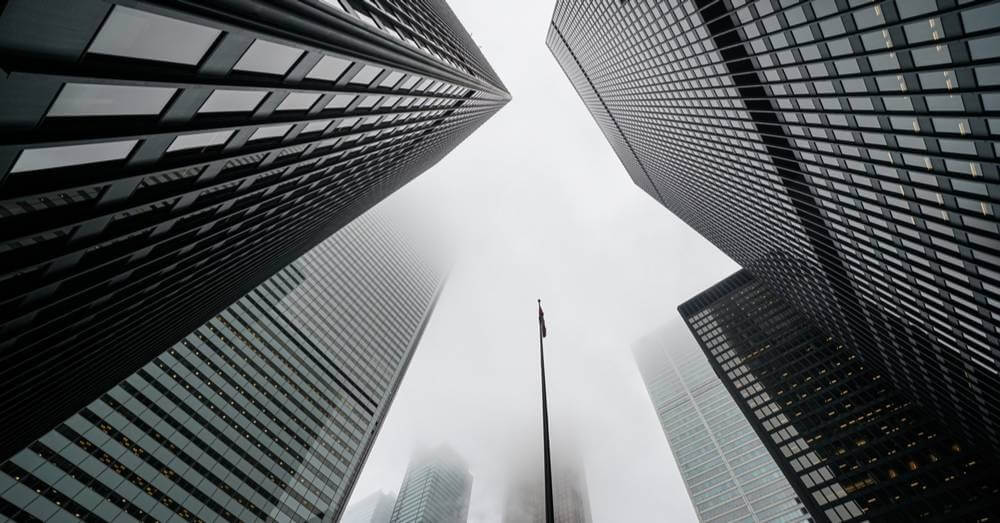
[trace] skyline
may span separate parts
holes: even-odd
[[[989,514],[1000,489],[1000,239],[999,53],[1000,0],[574,0],[487,2],[476,0],[226,0],[212,9],[190,0],[11,0],[0,11],[0,51],[6,51],[0,121],[0,225],[8,224],[0,270],[0,349],[13,427],[0,439],[16,460],[0,459],[0,513],[17,521],[93,508],[101,514],[239,520],[336,521],[345,509],[426,523],[433,476],[429,449],[451,448],[448,494],[458,522],[499,523],[510,513],[511,491],[542,479],[537,299],[546,310],[545,367],[554,465],[572,454],[579,522],[732,520],[736,513],[827,522]],[[224,344],[232,320],[273,297],[279,305]],[[255,370],[259,327],[281,334],[264,342],[278,362],[271,373]],[[204,114],[207,106],[248,103],[237,91],[262,92],[253,111]],[[195,391],[149,399],[150,376]],[[686,359],[652,363],[632,350],[643,343]],[[389,213],[394,227],[351,231]],[[410,257],[425,257],[443,273],[416,271]],[[400,258],[384,246],[397,241],[416,246]],[[299,253],[326,260],[303,274]],[[187,335],[198,349],[159,346]],[[166,206],[142,207],[155,194]],[[396,263],[410,269],[378,276]],[[135,140],[113,150],[107,141]]]

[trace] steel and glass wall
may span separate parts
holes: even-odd
[[[194,0],[10,0],[0,14],[0,232],[0,380],[4,385],[0,414],[14,428],[0,434],[0,459],[4,459],[110,388],[284,266],[444,156],[510,99],[504,87],[444,0],[308,0],[296,1],[224,0],[209,2]]]
[[[369,213],[299,258],[106,393],[0,465],[0,514],[18,521],[79,518],[90,521],[125,519],[232,521],[270,520],[299,521],[336,518],[347,500],[431,312],[444,274],[425,259],[380,216]]]
[[[391,523],[463,523],[467,522],[473,478],[464,459],[448,447],[440,447],[435,449],[420,451],[411,459],[398,494],[391,518]]]
[[[394,493],[387,494],[383,492],[375,492],[349,507],[340,521],[340,523],[389,523],[392,513],[396,497]]]
[[[633,348],[634,356],[699,520],[703,522],[756,521],[810,521],[807,511],[784,475],[694,341],[686,336],[678,340],[677,331],[664,327],[638,341]]]
[[[885,374],[862,360],[856,352],[823,333],[747,271],[741,271],[679,306],[680,313],[700,344],[711,366],[816,520],[821,521],[987,521],[1000,512],[1000,477],[995,463],[963,443],[915,403],[898,393]]]
[[[1000,228],[1000,183],[995,136],[1000,128],[1000,64],[1000,4],[994,0],[795,1],[689,0],[559,0],[546,42],[636,183],[828,332],[859,351],[901,389],[929,410],[1000,456]]]

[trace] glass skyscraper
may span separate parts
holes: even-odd
[[[5,459],[111,388],[322,240],[441,159],[509,100],[506,89],[444,0],[212,0],[8,0],[0,13],[0,47],[5,75],[0,90],[0,308],[0,417],[18,429],[0,432],[0,460]]]
[[[718,377],[695,341],[689,337],[676,335],[684,328],[678,323],[676,330],[667,325],[640,340],[632,347],[635,359],[699,520],[703,523],[741,521],[772,522],[810,521],[807,510],[772,457]]]
[[[411,459],[398,494],[391,518],[391,523],[463,523],[467,522],[473,478],[464,459],[453,450],[445,445],[436,448],[420,450]]]
[[[389,523],[395,503],[396,498],[395,494],[387,494],[383,492],[375,492],[354,504],[348,507],[343,517],[339,523]]]
[[[0,515],[17,520],[145,520],[245,521],[254,520],[309,521],[335,519],[341,513],[426,324],[444,280],[443,270],[374,209],[289,265],[52,430],[0,465]]]
[[[755,0],[558,0],[546,42],[636,184],[730,256],[818,326],[861,354],[907,395],[972,441],[1000,456],[1000,194],[997,134],[1000,130],[1000,64],[1000,2],[972,0]]]
[[[554,445],[552,476],[553,482],[553,510],[556,523],[591,523],[592,519],[586,473],[581,456],[575,443],[571,441],[561,440]],[[507,523],[545,523],[545,511],[544,466],[540,459],[535,461],[524,458],[531,453],[526,453],[519,456],[523,461],[509,472],[505,495],[502,522]]]
[[[996,463],[958,439],[951,431],[897,391],[884,374],[846,346],[821,331],[748,272],[740,271],[678,307],[712,367],[816,521],[988,521],[1000,512],[1000,479]]]

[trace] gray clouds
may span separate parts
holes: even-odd
[[[447,223],[462,252],[357,486],[355,500],[379,489],[397,490],[413,448],[448,442],[469,461],[474,480],[470,521],[499,521],[511,456],[540,441],[536,298],[542,298],[550,334],[546,341],[553,433],[573,432],[583,454],[595,521],[694,521],[694,513],[632,359],[631,343],[676,316],[676,305],[737,269],[736,265],[631,183],[620,163],[543,43],[552,5],[534,0],[499,2],[452,0],[448,1],[513,94],[513,101],[441,162],[385,202],[406,207],[407,212],[434,215],[434,222]]]

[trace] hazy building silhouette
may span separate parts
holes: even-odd
[[[714,370],[781,469],[817,521],[985,521],[1000,512],[1000,478],[996,464],[961,443],[922,409],[899,393],[881,371],[865,362],[858,354],[820,330],[746,271],[740,271],[678,307]]]
[[[343,517],[341,518],[340,523],[389,523],[396,499],[395,493],[386,493],[379,491],[371,494],[352,506],[348,507]]]
[[[824,330],[850,346],[924,408],[1000,454],[1000,230],[997,217],[1000,207],[996,113],[1000,108],[997,32],[1000,28],[1000,4],[935,0],[774,2],[558,0],[546,42],[636,184],[757,277]]]
[[[578,446],[572,440],[553,442],[553,482],[554,514],[556,523],[591,523],[592,520],[585,469]],[[539,457],[538,461],[527,459],[517,467],[510,470],[506,488],[502,522],[507,523],[544,523],[545,517],[544,466]],[[531,453],[521,454],[522,458]]]
[[[444,280],[443,271],[375,209],[290,264],[163,353],[0,466],[0,515],[17,520],[79,517],[88,520],[138,519],[267,520],[299,521],[337,518],[347,500],[431,313]]]
[[[342,226],[438,161],[510,99],[504,87],[444,0],[409,1],[315,0],[276,2],[264,0],[192,1],[10,0],[0,12],[0,52],[5,76],[0,90],[0,292],[0,415],[11,428],[0,435],[0,459],[5,459],[103,393]]]
[[[467,522],[473,478],[464,459],[446,445],[437,448],[418,451],[410,461],[396,500],[391,519],[391,523],[462,523]]]
[[[719,378],[694,340],[688,337],[679,321],[675,328],[663,327],[638,341],[632,348],[636,362],[699,521],[706,522],[728,522],[749,518],[754,521],[810,521],[808,513],[796,493]]]

